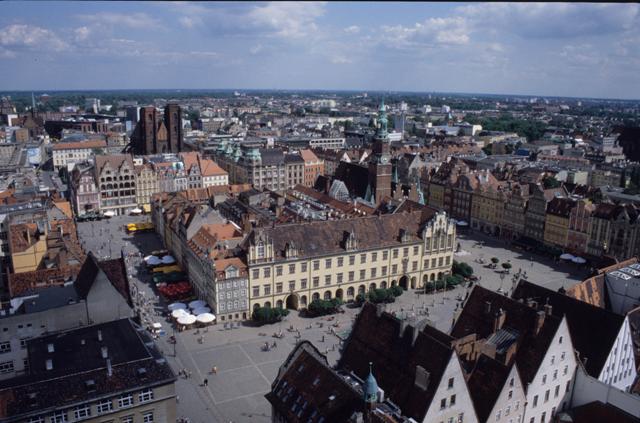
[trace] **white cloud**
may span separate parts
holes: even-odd
[[[52,31],[36,26],[20,24],[13,24],[1,29],[0,32],[0,46],[5,47],[5,50],[22,49],[26,48],[33,50],[44,50],[63,51],[68,49],[68,44],[60,38]]]
[[[130,14],[107,12],[101,12],[89,15],[82,15],[76,16],[80,19],[94,24],[115,27],[125,27],[133,29],[157,29],[161,27],[161,22],[157,19],[152,17],[145,13],[134,13]]]
[[[178,19],[178,21],[184,28],[191,29],[198,26],[202,26],[203,24],[203,20],[199,17],[185,16],[183,16]]]
[[[352,25],[344,29],[344,33],[345,32],[349,34],[356,34],[360,32],[360,27],[356,25]]]
[[[203,57],[220,57],[219,53],[211,51],[191,51],[188,53],[192,56],[205,58]]]
[[[404,26],[400,25],[392,26],[383,26],[383,36],[386,43],[399,48],[409,48],[426,47],[438,45],[459,45],[468,44],[470,40],[470,32],[466,20],[460,17],[452,18],[432,18],[428,19],[422,23],[417,23],[413,26]]]
[[[311,3],[301,2],[271,2],[263,6],[256,6],[247,14],[250,21],[255,27],[265,29],[267,33],[272,33],[280,37],[287,39],[297,39],[305,37],[315,32],[318,28],[315,20],[320,17],[325,13],[325,2],[315,2]]]
[[[352,60],[344,56],[340,55],[335,55],[337,56],[332,56],[330,59],[331,63],[336,64],[348,64],[352,63]]]
[[[593,4],[559,3],[484,3],[458,7],[457,11],[471,23],[475,29],[484,31],[490,29],[516,34],[526,38],[565,38],[583,36],[596,36],[629,30],[640,25],[640,4]]]
[[[249,52],[253,55],[255,55],[262,51],[263,49],[263,48],[262,44],[258,44],[250,48]]]
[[[91,32],[91,31],[88,27],[84,26],[77,28],[74,31],[74,38],[76,42],[81,42],[87,40]]]

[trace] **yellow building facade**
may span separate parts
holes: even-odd
[[[339,298],[349,301],[371,289],[384,288],[399,285],[406,289],[420,289],[428,281],[434,281],[450,273],[456,241],[455,222],[444,212],[431,212],[426,219],[423,212],[413,212],[335,221],[327,221],[287,225],[266,229],[254,229],[246,241],[249,281],[250,311],[261,306],[297,308],[306,306],[315,299]]]

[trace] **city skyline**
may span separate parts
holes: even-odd
[[[636,4],[526,4],[322,3],[77,3],[66,2],[28,3],[7,2],[0,5],[0,71],[5,75],[0,90],[188,89],[350,90],[496,94],[621,99],[640,99],[640,85],[637,74],[640,63],[640,7]]]

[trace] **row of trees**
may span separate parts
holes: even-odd
[[[289,310],[285,308],[275,307],[277,308],[267,307],[259,307],[254,310],[252,314],[252,319],[257,322],[262,324],[275,323],[281,321],[283,317],[287,316],[289,314]]]
[[[324,300],[318,299],[311,302],[307,308],[306,313],[308,317],[314,317],[337,313],[343,303],[342,299],[336,298],[328,300]]]
[[[367,300],[371,302],[376,304],[381,303],[390,303],[395,302],[395,298],[401,295],[404,291],[402,287],[396,285],[389,288],[380,288],[371,290],[365,294],[358,294],[355,300],[356,304],[361,305]]]

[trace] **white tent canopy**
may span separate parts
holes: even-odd
[[[182,316],[180,316],[177,320],[178,324],[183,325],[190,325],[196,322],[196,317],[190,314],[186,314]]]
[[[171,264],[175,263],[176,260],[170,255],[163,256],[161,262],[164,264]]]
[[[113,217],[117,214],[113,211],[109,210],[105,212],[104,211],[103,215],[109,217]]]
[[[193,309],[192,312],[194,315],[198,315],[211,312],[211,309],[208,307],[199,307]]]
[[[458,226],[468,226],[468,222],[467,222],[463,220],[460,220],[456,222]]]
[[[171,314],[173,318],[177,319],[181,317],[190,314],[184,309],[174,309]]]
[[[199,300],[194,300],[188,304],[190,309],[197,309],[205,307],[207,307],[207,305],[205,301]]]
[[[173,303],[168,306],[168,310],[172,311],[180,309],[184,310],[187,308],[186,304],[178,302],[174,303]]]
[[[155,329],[162,329],[162,327],[161,323],[156,322],[152,324],[152,327]]]
[[[577,264],[585,264],[587,260],[581,257],[574,257],[571,261]]]
[[[563,253],[565,254],[560,255],[560,259],[567,260],[573,260],[574,258],[574,256],[568,253]]]
[[[146,261],[147,265],[155,266],[163,263],[163,261],[158,258],[159,257],[153,256]]]
[[[216,319],[214,315],[210,313],[201,313],[203,314],[199,314],[196,318],[199,323],[210,323],[214,321]]]
[[[131,210],[130,213],[134,214],[138,214],[142,213],[142,210],[139,208],[135,208]]]

